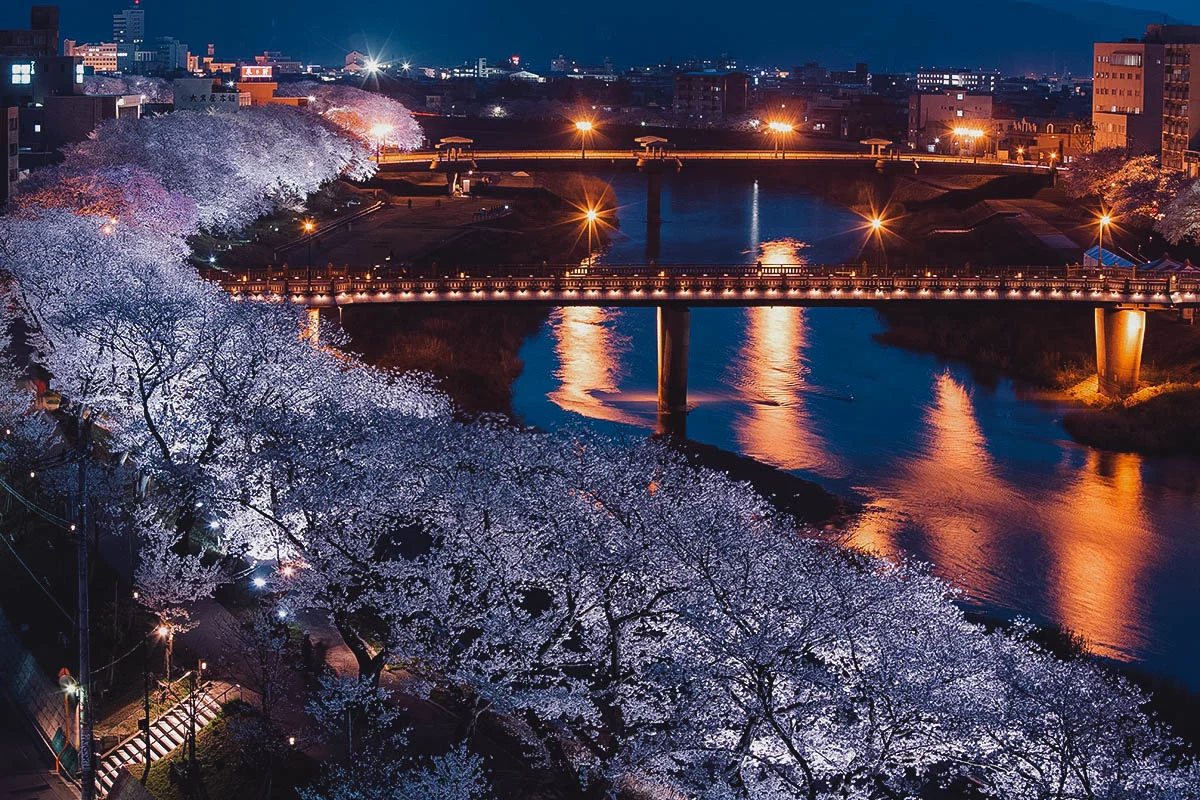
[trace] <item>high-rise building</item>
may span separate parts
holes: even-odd
[[[1162,145],[1164,47],[1161,43],[1127,41],[1119,43],[1094,43],[1092,117],[1096,149],[1122,148],[1135,155],[1160,153]]]
[[[128,73],[133,71],[137,51],[145,40],[145,12],[140,6],[140,0],[134,0],[134,6],[123,10],[113,15],[113,40],[117,47],[117,62],[119,71]]]
[[[1191,177],[1200,177],[1200,43],[1176,43],[1165,44],[1162,132],[1162,165],[1168,169],[1185,171]]]
[[[1163,167],[1200,177],[1200,71],[1192,70],[1192,65],[1200,65],[1200,26],[1149,25],[1141,40],[1095,44],[1093,116],[1097,148],[1122,147],[1133,153],[1160,153]]]

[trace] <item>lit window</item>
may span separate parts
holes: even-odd
[[[84,82],[84,65],[79,64],[75,66],[75,82],[80,84]]]
[[[956,112],[956,116],[960,118],[964,116],[964,113],[962,109],[958,109]]]
[[[42,127],[40,123],[36,123],[33,125],[33,129],[34,133],[40,133],[42,129]]]
[[[957,100],[960,101],[964,100],[964,94],[962,93],[957,93]]]
[[[34,67],[32,62],[27,64],[11,64],[11,83],[14,85],[27,85],[31,84]]]

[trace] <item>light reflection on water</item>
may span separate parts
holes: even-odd
[[[1200,579],[1200,464],[1095,452],[1070,443],[1059,422],[1063,407],[1004,380],[979,385],[969,369],[925,355],[881,346],[870,337],[884,327],[871,309],[781,308],[693,309],[688,431],[692,438],[750,455],[823,484],[832,491],[857,496],[865,508],[850,531],[856,544],[883,553],[904,553],[925,559],[987,610],[1061,623],[1085,636],[1098,654],[1141,661],[1200,690]],[[579,414],[606,429],[632,424],[648,431],[654,429],[655,333],[653,309],[579,309],[556,310],[545,330],[522,348],[525,371],[514,387],[514,409],[529,423],[552,428]],[[854,230],[858,218],[800,191],[761,187],[744,180],[678,175],[665,180],[661,262],[747,262],[757,252],[764,264],[854,258],[853,241],[836,237],[839,229]],[[614,263],[637,263],[644,243],[636,204],[646,191],[635,175],[612,179],[622,210],[622,236],[604,257]]]

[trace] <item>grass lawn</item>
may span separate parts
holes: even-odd
[[[266,757],[246,750],[234,734],[240,721],[252,721],[255,712],[244,704],[229,703],[211,724],[197,734],[196,749],[202,777],[202,787],[197,796],[222,800],[243,799],[286,800],[297,797],[296,787],[310,783],[314,773],[314,765],[306,755],[293,751],[272,761],[269,770]],[[185,800],[190,796],[183,788],[172,783],[170,775],[171,760],[182,760],[185,753],[182,746],[167,757],[153,764],[146,787],[157,800]]]

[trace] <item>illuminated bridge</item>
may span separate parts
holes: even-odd
[[[691,306],[805,306],[968,305],[1015,304],[1060,306],[1079,305],[1094,307],[1099,389],[1108,396],[1121,397],[1137,389],[1147,309],[1174,309],[1191,312],[1200,305],[1200,277],[1141,274],[1131,271],[1082,274],[1079,268],[1053,267],[982,268],[976,271],[943,268],[899,269],[887,274],[861,275],[842,266],[758,265],[544,265],[478,268],[437,275],[410,275],[400,268],[255,268],[238,272],[210,271],[206,274],[236,298],[265,301],[286,301],[307,307],[314,320],[321,308],[363,304],[521,304],[615,306],[654,306],[658,308],[659,410],[665,415],[685,413]]]
[[[386,152],[377,156],[380,167],[392,170],[450,168],[511,168],[530,165],[562,165],[577,169],[590,165],[598,167],[619,163],[642,165],[649,163],[665,163],[679,165],[691,163],[793,163],[797,162],[856,163],[941,164],[1017,173],[1039,172],[1045,174],[1051,170],[1046,165],[977,159],[966,157],[924,153],[881,154],[866,152],[743,149],[739,150],[709,149],[694,150],[674,149],[651,151],[640,149],[589,149],[584,156],[579,149],[565,150],[473,150],[448,154],[438,151]]]

